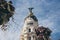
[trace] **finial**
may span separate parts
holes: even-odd
[[[35,8],[28,8],[30,12],[30,15],[33,15],[32,10],[33,9]]]

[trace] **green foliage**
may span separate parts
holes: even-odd
[[[12,17],[14,13],[15,9],[16,8],[12,5],[12,1],[6,2],[8,1],[2,0],[0,0],[0,24],[1,26],[4,22],[9,21],[10,17]]]

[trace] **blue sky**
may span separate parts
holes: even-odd
[[[12,0],[13,4],[14,5],[16,9],[15,8],[14,21],[17,23],[12,22],[12,20],[10,20],[8,24],[8,28],[6,32],[5,30],[5,32],[0,29],[0,40],[19,40],[20,36],[21,32],[20,34],[21,29],[23,26],[24,22],[24,18],[29,14],[29,10],[28,9],[29,7],[33,7],[34,9],[33,10],[34,16],[35,14],[38,19],[39,24],[40,26],[43,25],[45,27],[47,27],[51,29],[52,30],[51,39],[54,40],[58,40],[60,37],[60,0]],[[8,1],[10,0],[6,0]]]

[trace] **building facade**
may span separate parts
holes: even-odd
[[[30,11],[28,16],[26,17],[24,21],[24,25],[20,36],[20,40],[36,40],[37,38],[36,34],[35,33],[35,29],[39,28],[38,27],[38,20],[34,14],[32,13],[32,9],[34,8],[29,8],[29,12]]]

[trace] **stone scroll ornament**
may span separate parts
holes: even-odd
[[[50,36],[52,31],[48,28],[43,27],[43,26],[39,27],[34,31],[36,31],[37,39],[38,40],[50,40]]]
[[[0,0],[0,25],[2,25],[1,29],[2,28],[3,30],[6,26],[6,24],[4,27],[4,23],[5,24],[8,22],[9,22],[11,16],[12,17],[14,15],[15,7],[11,4],[13,4],[12,1],[7,2],[6,0]]]

